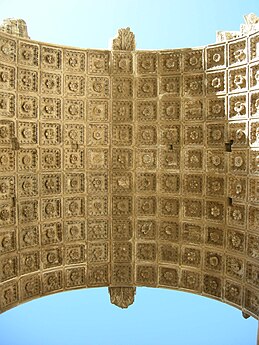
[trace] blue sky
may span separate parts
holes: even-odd
[[[5,313],[0,316],[0,345],[141,345],[252,345],[256,344],[257,321],[252,318],[243,319],[240,311],[224,304],[207,298],[181,292],[158,289],[138,288],[135,304],[127,310],[122,310],[110,304],[107,288],[99,289],[80,290],[49,296],[27,303]],[[26,19],[31,39],[85,48],[108,48],[109,41],[116,33],[118,28],[130,26],[136,37],[137,49],[161,49],[200,46],[215,42],[215,30],[238,30],[244,14],[252,12],[259,14],[259,0],[193,0],[170,0],[130,0],[84,0],[51,0],[34,1],[24,0],[0,0],[0,20],[9,17]]]
[[[110,304],[107,288],[80,290],[62,293],[38,299],[17,307],[5,313],[0,316],[0,345],[7,345],[154,345],[256,345],[257,320],[251,318],[245,320],[239,310],[214,300],[192,294],[162,289],[138,288],[134,305],[125,310],[120,309]]]

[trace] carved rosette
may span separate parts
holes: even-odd
[[[239,35],[237,39],[194,49],[136,50],[134,34],[127,28],[120,30],[113,42],[112,50],[96,50],[57,46],[17,37],[0,29],[0,312],[31,299],[69,289],[92,287],[109,287],[111,302],[121,308],[126,308],[133,303],[137,286],[177,289],[208,296],[233,305],[255,318],[259,316],[259,93],[259,32]],[[247,16],[245,25],[253,27],[259,24],[257,17]]]

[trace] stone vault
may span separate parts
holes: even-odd
[[[72,289],[108,286],[112,302],[124,308],[133,302],[136,286],[143,286],[177,289],[207,296],[232,305],[257,318],[259,314],[259,43],[258,18],[247,17],[240,33],[218,33],[219,42],[202,48],[153,51],[135,50],[135,39],[129,29],[121,29],[110,50],[77,49],[33,41],[28,38],[24,21],[7,23],[0,34],[0,306],[2,312],[26,301],[45,295]]]

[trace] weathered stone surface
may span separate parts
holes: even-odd
[[[134,297],[136,293],[136,288],[132,287],[110,287],[109,290],[110,297],[111,303],[112,303],[121,308],[128,308],[128,306],[134,303]]]
[[[69,289],[107,286],[113,303],[123,308],[133,304],[136,286],[144,286],[177,289],[211,297],[241,309],[245,315],[259,317],[259,93],[259,31],[251,33],[258,24],[257,17],[247,16],[245,29],[235,38],[202,48],[155,51],[137,51],[133,34],[127,29],[121,29],[111,51],[71,48],[36,42],[19,36],[14,30],[0,33],[0,307],[2,312],[28,300]]]
[[[244,16],[244,18],[245,24],[241,24],[240,27],[240,31],[218,31],[216,34],[216,39],[217,43],[223,42],[236,38],[242,37],[253,33],[258,31],[259,29],[259,17],[254,14],[255,13],[251,13]]]
[[[2,31],[9,34],[23,38],[29,38],[27,30],[27,26],[25,21],[21,19],[17,19],[9,18],[4,20],[2,25],[0,25],[0,31]]]
[[[122,28],[118,30],[118,34],[116,38],[114,38],[112,44],[112,48],[113,50],[117,50],[134,51],[135,49],[136,44],[135,43],[135,35],[131,32],[129,27],[127,28]]]

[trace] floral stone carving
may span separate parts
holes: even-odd
[[[259,318],[259,235],[259,37],[258,18],[248,14],[243,31],[235,34],[223,33],[223,43],[191,49],[135,50],[135,37],[129,28],[120,29],[111,50],[78,49],[29,40],[23,36],[24,22],[9,22],[8,30],[0,30],[0,313],[31,299],[70,289],[93,287],[108,287],[112,303],[124,309],[133,303],[137,286],[159,287],[182,290],[204,295],[235,306],[248,315]]]
[[[112,48],[114,50],[121,50],[134,51],[136,46],[135,41],[135,35],[131,32],[129,27],[125,28],[123,28],[118,30],[118,35],[117,37],[113,39]]]
[[[110,297],[111,303],[121,308],[128,308],[129,306],[130,305],[134,303],[134,299],[136,292],[136,288],[132,287],[110,287],[109,290]]]

